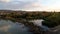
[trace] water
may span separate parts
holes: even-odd
[[[34,22],[32,23],[38,26],[42,26],[42,21],[45,21],[41,19],[39,20],[32,20],[29,22]]]
[[[46,26],[42,25],[42,21],[45,21],[42,19],[38,19],[40,20],[33,20],[29,22],[33,22],[33,24],[35,24],[37,26],[41,27],[42,31],[48,31],[50,29]]]
[[[45,31],[45,33],[43,34],[60,34],[60,25],[57,26],[53,28],[49,28],[46,26],[42,25],[42,21],[45,21],[41,19],[39,20],[33,20],[29,21],[34,23],[32,24],[35,24],[37,26],[41,27],[41,29],[40,27],[41,31]]]
[[[27,31],[30,29],[28,27],[23,24],[17,22],[15,23],[9,20],[0,20],[0,34],[32,34],[32,32]]]

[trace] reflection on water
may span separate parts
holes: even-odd
[[[42,25],[42,21],[45,21],[42,19],[38,19],[40,20],[33,20],[29,22],[34,22],[32,23],[38,26],[40,26],[42,31],[46,31],[50,29],[46,26]]]
[[[33,20],[29,22],[34,22],[32,23],[38,26],[42,26],[42,21],[45,21],[41,19],[39,20]]]
[[[23,24],[19,23],[18,22],[14,23],[12,21],[8,20],[0,20],[0,34],[33,34],[27,30],[30,29]]]

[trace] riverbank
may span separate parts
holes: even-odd
[[[27,26],[31,28],[30,29],[29,31],[34,33],[35,34],[41,34],[42,32],[40,29],[40,27],[33,24],[33,22],[29,22],[28,20],[22,19],[18,20],[20,19],[8,18],[2,18],[0,19],[10,20],[14,22],[17,22],[22,23]]]
[[[4,19],[14,21],[12,22],[17,22],[22,23],[31,28],[31,30],[28,30],[35,33],[33,34],[44,34],[49,32],[45,32],[41,30],[41,27],[37,26],[31,22],[28,21],[32,20],[43,19],[44,20],[42,24],[49,27],[50,28],[52,28],[58,25],[60,25],[60,13],[58,12],[28,12],[22,11],[24,12],[20,11],[12,11],[14,12],[11,11],[7,12],[9,11],[4,12],[6,11],[0,11],[0,19]],[[43,33],[43,32],[44,32],[45,33]]]

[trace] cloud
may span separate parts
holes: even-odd
[[[0,2],[10,2],[10,0],[0,0]]]
[[[6,3],[1,3],[0,5],[2,5],[0,9],[16,9],[20,10],[18,9],[25,10],[41,10],[42,7],[40,1],[42,0],[9,0],[11,1],[7,3],[5,2]]]
[[[48,11],[55,10],[57,10],[55,11],[60,10],[60,0],[0,0],[0,9],[5,9],[18,10],[38,10],[42,11],[47,10]]]
[[[28,8],[31,7],[31,8],[34,7],[32,3],[35,3],[36,1],[33,0],[29,0],[29,1],[28,0],[25,0],[25,1],[24,0],[15,0],[16,1],[12,0],[12,1],[10,0],[11,2],[8,2],[8,3],[5,2],[4,4],[3,2],[0,2],[0,7],[2,7],[2,8],[0,8],[0,9],[27,9]],[[28,6],[27,8],[25,6]],[[36,5],[36,4],[35,4]],[[30,5],[30,6],[29,6]],[[32,6],[31,5],[32,5]]]

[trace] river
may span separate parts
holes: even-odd
[[[1,19],[0,22],[0,34],[31,34],[33,33],[28,31],[29,29],[30,28],[21,23],[15,22],[13,22],[9,20],[5,20]]]
[[[45,21],[42,19],[38,20],[33,20],[29,21],[32,22],[37,26],[42,27],[40,28],[43,32],[44,31],[46,32],[43,34],[60,34],[60,25],[56,26],[52,28],[48,28],[47,26],[42,25],[42,21]]]
[[[50,29],[46,26],[42,25],[42,21],[45,21],[42,19],[37,20],[39,19],[35,20],[31,20],[30,22],[33,22],[34,25],[39,26],[42,31],[48,31]]]

